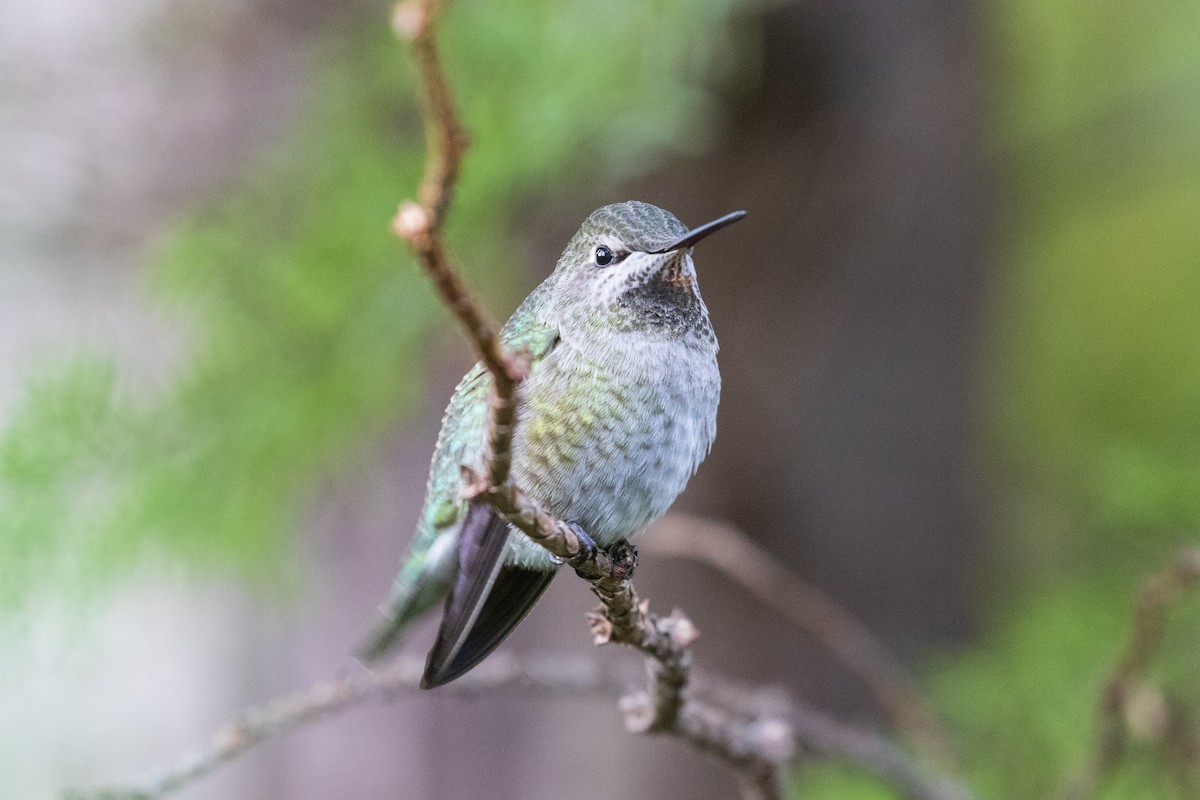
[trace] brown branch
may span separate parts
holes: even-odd
[[[442,230],[460,170],[462,158],[469,144],[457,115],[436,44],[436,26],[440,0],[406,0],[395,7],[392,26],[399,36],[411,40],[421,79],[427,145],[425,170],[417,202],[403,202],[392,222],[393,233],[407,241],[432,279],[442,299],[462,324],[478,356],[493,378],[488,429],[489,451],[495,455],[489,462],[489,479],[493,486],[503,484],[508,479],[512,431],[515,418],[515,390],[528,371],[527,359],[508,350],[470,296],[454,268],[442,242]]]
[[[321,682],[258,707],[246,709],[214,735],[210,743],[138,784],[63,792],[63,800],[157,800],[200,779],[270,739],[367,702],[390,702],[400,697],[415,695],[424,667],[424,658],[402,657],[377,673],[354,668],[349,676]],[[585,694],[612,694],[621,691],[624,684],[614,672],[605,670],[593,660],[542,659],[522,663],[501,652],[441,691],[464,696],[511,687],[523,688],[575,697]]]
[[[790,751],[792,760],[802,763],[813,758],[842,762],[870,774],[891,785],[910,800],[966,800],[971,796],[964,788],[945,778],[930,777],[903,751],[885,737],[871,730],[840,721],[797,699],[784,690],[747,688],[721,677],[701,673],[696,676],[694,694],[719,707],[741,709],[744,714],[756,715],[767,739],[761,746],[768,752]]]
[[[781,693],[754,692],[715,676],[701,675],[695,697],[681,709],[678,726],[686,739],[702,750],[731,755],[740,765],[739,777],[749,797],[779,798],[776,765],[806,754],[848,761],[892,783],[913,800],[958,800],[963,796],[940,784],[926,780],[895,746],[872,732],[841,723]],[[424,669],[424,658],[403,655],[387,667],[374,673],[354,667],[344,677],[320,682],[257,707],[245,709],[211,738],[211,742],[135,784],[63,792],[63,800],[157,800],[188,786],[267,741],[368,702],[387,703],[403,697],[418,696],[417,684]],[[617,695],[625,689],[629,677],[594,660],[544,657],[521,660],[501,651],[439,692],[461,696],[474,696],[502,689],[519,689],[568,698]]]
[[[819,589],[785,569],[735,527],[714,520],[673,513],[655,525],[643,549],[676,557],[696,560],[710,566],[809,633],[866,686],[889,717],[896,730],[920,752],[944,768],[954,768],[953,750],[930,706],[897,659],[861,622]]]
[[[570,526],[542,510],[519,488],[508,482],[497,484],[491,483],[488,478],[464,467],[465,495],[470,498],[480,498],[491,504],[510,523],[525,533],[528,537],[571,566],[585,579],[596,580],[612,577],[619,581],[625,578],[632,569],[630,564],[616,564],[608,552],[588,547],[583,538]]]
[[[436,23],[440,8],[440,0],[408,0],[397,5],[393,13],[393,28],[398,36],[411,41],[420,72],[427,150],[424,177],[418,194],[420,207],[429,211],[428,227],[435,232],[441,231],[459,174],[462,159],[469,142],[456,113],[451,90],[442,69],[436,42]]]
[[[1171,713],[1162,694],[1145,683],[1145,675],[1161,649],[1167,616],[1171,609],[1200,585],[1200,547],[1191,546],[1181,549],[1168,567],[1144,580],[1136,592],[1131,630],[1124,649],[1101,689],[1098,705],[1098,719],[1092,751],[1083,767],[1067,780],[1059,794],[1061,800],[1084,800],[1097,796],[1103,784],[1123,757],[1131,734],[1135,730],[1165,732],[1169,727]]]
[[[639,599],[630,579],[636,563],[636,552],[628,544],[608,552],[588,547],[578,534],[568,525],[539,509],[521,490],[510,484],[494,488],[468,470],[468,494],[491,502],[502,516],[587,579],[602,604],[588,616],[594,644],[619,643],[635,648],[647,656],[648,689],[626,697],[621,704],[628,730],[640,733],[662,733],[675,735],[706,751],[722,756],[761,794],[763,786],[778,784],[783,760],[774,755],[747,753],[742,745],[749,740],[730,715],[689,702],[685,694],[692,660],[691,645],[699,635],[693,624],[678,609],[665,618],[650,614],[648,602]]]

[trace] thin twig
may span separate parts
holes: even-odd
[[[210,743],[138,784],[63,792],[63,800],[157,800],[194,782],[268,740],[367,702],[390,702],[400,697],[414,695],[425,666],[423,657],[401,657],[381,671],[371,672],[354,667],[348,676],[316,683],[304,689],[261,706],[242,710],[236,718],[215,734]],[[522,663],[505,653],[499,653],[442,691],[460,695],[474,695],[512,686],[575,697],[587,694],[612,694],[621,691],[625,685],[618,675],[592,660],[546,658]]]
[[[614,642],[631,646],[648,656],[649,689],[645,694],[629,700],[625,705],[627,726],[638,732],[669,732],[675,729],[691,662],[691,645],[699,634],[691,622],[678,609],[666,618],[650,614],[647,602],[639,599],[630,579],[636,564],[636,552],[628,546],[606,551],[588,547],[572,527],[546,513],[518,488],[511,484],[495,487],[465,469],[469,495],[489,501],[504,518],[568,565],[590,584],[602,605],[589,616],[594,644],[599,645]]]
[[[393,13],[393,29],[400,37],[411,41],[420,72],[426,139],[428,143],[424,176],[418,195],[420,206],[429,211],[428,228],[436,235],[442,229],[469,141],[458,118],[451,90],[442,68],[436,41],[436,24],[440,9],[440,0],[408,0],[397,5]]]
[[[967,800],[970,796],[966,789],[949,779],[928,775],[910,756],[881,734],[866,728],[840,721],[802,701],[782,689],[747,688],[723,677],[701,672],[695,678],[695,695],[719,707],[740,709],[744,714],[754,715],[767,730],[767,750],[790,747],[792,760],[802,763],[813,758],[842,762],[868,773],[893,786],[904,796],[913,800]]]
[[[889,717],[896,730],[920,752],[944,768],[954,769],[953,750],[931,707],[895,657],[861,622],[818,588],[778,565],[772,558],[735,527],[715,520],[675,513],[656,523],[643,550],[696,560],[714,568],[809,633],[866,686]]]
[[[1067,780],[1059,794],[1060,800],[1085,800],[1097,796],[1103,784],[1123,757],[1133,728],[1141,719],[1140,729],[1168,731],[1171,713],[1166,701],[1158,691],[1145,683],[1145,675],[1161,649],[1168,612],[1191,592],[1200,587],[1200,547],[1191,546],[1182,549],[1165,569],[1146,578],[1139,587],[1136,595],[1131,630],[1124,649],[1102,687],[1099,698],[1097,727],[1092,751],[1083,767]]]
[[[872,732],[841,723],[780,692],[754,692],[719,677],[706,674],[699,676],[697,694],[683,709],[678,723],[688,740],[703,750],[730,754],[741,763],[740,778],[750,797],[779,798],[776,771],[764,768],[760,756],[767,755],[772,764],[808,755],[847,761],[891,783],[914,800],[955,800],[961,796],[925,779],[893,745]],[[384,703],[418,695],[417,685],[424,668],[424,658],[403,655],[386,668],[372,672],[354,666],[342,678],[319,682],[289,695],[243,711],[213,736],[207,745],[154,772],[140,783],[63,792],[63,800],[158,800],[197,781],[267,741],[366,703]],[[515,688],[572,699],[619,695],[632,677],[592,659],[541,657],[520,660],[502,651],[439,692],[461,696],[474,696]]]
[[[491,484],[488,478],[464,467],[463,471],[465,487],[464,493],[467,497],[483,499],[489,503],[510,523],[522,531],[535,542],[574,568],[587,580],[599,580],[616,575],[619,579],[627,577],[632,565],[616,565],[608,552],[589,547],[573,528],[541,509],[522,490],[511,483]]]
[[[409,243],[430,276],[443,300],[462,324],[479,357],[493,378],[488,429],[489,450],[494,456],[489,462],[489,480],[493,486],[502,484],[508,479],[513,424],[515,420],[515,390],[529,369],[526,357],[509,351],[500,340],[495,329],[472,300],[454,268],[442,240],[442,231],[468,142],[456,112],[449,85],[442,68],[436,41],[436,25],[440,4],[439,0],[408,0],[396,6],[392,24],[398,35],[411,40],[421,78],[427,146],[425,172],[416,202],[403,202],[392,222],[393,232]]]

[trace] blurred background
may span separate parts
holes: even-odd
[[[446,62],[473,142],[452,213],[450,239],[472,286],[500,320],[550,271],[563,244],[595,206],[630,198],[658,203],[693,225],[742,207],[749,219],[697,248],[700,281],[719,336],[724,389],[716,448],[676,507],[731,523],[840,602],[900,654],[944,721],[968,785],[982,798],[1046,798],[1088,749],[1099,686],[1124,641],[1135,583],[1197,534],[1200,502],[1200,16],[1190,2],[1090,3],[1079,0],[833,0],[829,2],[457,0],[442,26]],[[377,0],[18,0],[0,5],[0,724],[0,796],[48,798],[63,787],[125,782],[177,758],[239,709],[336,673],[374,619],[413,528],[443,404],[471,356],[388,223],[419,180],[424,141],[405,47],[389,34],[389,5]],[[627,736],[611,698],[561,700],[510,691],[466,699],[427,694],[355,710],[268,744],[178,795],[183,798],[730,797],[736,788],[724,768],[676,743]],[[660,611],[682,606],[701,629],[698,662],[747,682],[781,685],[842,718],[883,727],[880,709],[818,644],[707,567],[662,557],[643,559],[637,584]],[[1200,739],[1136,740],[1104,797],[1200,797]],[[581,616],[593,603],[578,581],[559,579],[508,647],[631,662],[630,652],[590,649]],[[1200,602],[1174,613],[1151,678],[1186,722],[1200,705]],[[796,773],[793,797],[890,798],[893,791],[849,770],[815,765]],[[433,637],[427,624],[407,647],[422,654]]]

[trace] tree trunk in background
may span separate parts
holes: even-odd
[[[738,122],[718,151],[696,163],[678,166],[642,186],[681,187],[690,182],[670,176],[703,176],[703,187],[688,186],[667,204],[697,222],[728,208],[747,207],[752,217],[698,251],[703,291],[721,337],[725,384],[717,447],[690,495],[697,509],[730,519],[840,599],[897,647],[956,638],[969,628],[968,569],[980,531],[971,478],[972,386],[984,279],[985,178],[977,138],[981,88],[971,6],[942,0],[903,3],[849,0],[779,9],[768,18],[762,90],[732,115]]]

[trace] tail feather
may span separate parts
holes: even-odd
[[[429,655],[421,686],[429,689],[449,682],[475,666],[493,650],[523,618],[548,584],[555,572],[523,569],[504,565],[509,535],[507,524],[492,507],[481,503],[471,503],[460,534],[458,571],[448,600],[437,640]]]
[[[452,584],[457,558],[454,546],[457,540],[457,530],[450,529],[442,532],[423,555],[411,555],[397,579],[389,601],[379,621],[369,633],[364,644],[357,651],[358,658],[365,663],[376,663],[386,656],[399,642],[409,624],[424,612],[435,606],[446,594]]]
[[[465,633],[457,649],[444,648],[441,637],[430,654],[420,687],[427,689],[442,685],[456,679],[477,665],[492,652],[523,619],[557,573],[551,570],[532,570],[505,565],[501,568],[471,626]]]
[[[357,656],[360,661],[369,664],[377,663],[397,644],[406,625],[406,620],[387,612],[369,633],[364,644],[357,650]]]
[[[459,526],[443,531],[424,555],[410,558],[395,585],[389,605],[357,654],[367,664],[379,662],[399,643],[410,622],[445,598],[445,609],[437,640],[429,655],[421,686],[428,689],[450,682],[476,666],[518,625],[554,577],[555,570],[532,570],[504,564],[509,538],[508,525],[485,503],[470,503]]]
[[[507,549],[508,531],[507,525],[490,506],[477,501],[469,505],[459,537],[458,566],[452,589],[447,599],[437,639],[429,657],[429,664],[448,662],[454,658],[468,636],[502,566]]]

